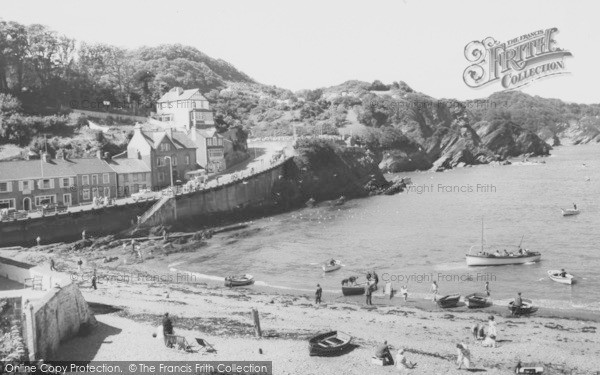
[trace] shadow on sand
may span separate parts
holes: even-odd
[[[90,333],[84,336],[78,336],[61,344],[57,352],[50,360],[59,361],[81,361],[88,362],[94,359],[101,345],[113,343],[107,338],[120,334],[122,330],[99,322],[94,326]]]

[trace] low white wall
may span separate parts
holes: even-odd
[[[31,278],[31,271],[35,266],[24,263],[15,261],[11,259],[5,258],[0,257],[0,276],[19,283],[25,284],[25,279]]]

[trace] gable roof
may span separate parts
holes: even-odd
[[[40,159],[36,160],[8,161],[0,162],[0,181],[9,181],[35,179],[44,178],[73,177],[80,174],[107,173],[113,172],[104,160],[96,158],[90,158],[86,159],[53,159],[48,162],[44,162]]]
[[[140,130],[143,137],[153,149],[157,149],[158,147],[163,141],[165,137],[171,142],[176,149],[193,149],[197,147],[192,140],[183,132],[173,130],[170,138],[167,131],[152,131]]]
[[[115,172],[118,174],[132,173],[151,172],[151,168],[143,161],[139,159],[126,159],[128,158],[115,159],[113,158],[108,162],[108,166]]]
[[[169,91],[162,96],[158,101],[158,103],[168,102],[172,102],[182,100],[190,100],[196,93],[199,97],[196,99],[201,100],[206,100],[206,98],[200,93],[199,88],[193,89],[184,90],[180,90],[180,88],[174,88]]]

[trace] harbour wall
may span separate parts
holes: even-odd
[[[137,216],[143,214],[154,202],[139,202],[125,205],[112,206],[78,212],[60,213],[55,215],[7,222],[0,222],[0,247],[14,246],[18,245],[25,246],[32,246],[36,244],[36,239],[39,235],[42,244],[65,241],[72,241],[80,239],[82,231],[86,230],[87,236],[97,236],[111,234],[127,229],[137,222]]]
[[[226,215],[232,217],[238,214],[242,216],[248,214],[267,214],[283,207],[291,197],[283,188],[287,185],[290,172],[295,166],[291,158],[279,164],[241,180],[235,181],[212,188],[187,194],[178,195],[167,200],[159,207],[155,207],[151,210],[151,214],[143,222],[143,226],[153,226],[183,221],[193,219],[194,225],[209,225],[217,219]]]

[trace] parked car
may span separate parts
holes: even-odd
[[[142,189],[137,192],[132,194],[131,193],[131,198],[136,202],[143,200],[153,199],[156,197],[156,193],[152,191],[149,189]]]

